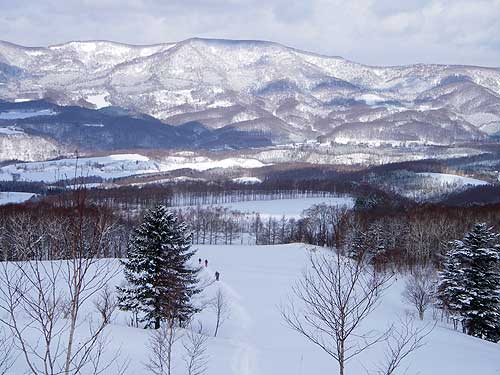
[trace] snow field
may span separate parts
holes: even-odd
[[[102,94],[88,95],[86,99],[88,102],[95,105],[96,109],[99,109],[107,107],[111,105],[112,104],[108,102],[107,97],[110,95],[107,93],[100,93]]]
[[[451,184],[466,185],[477,186],[484,185],[488,185],[489,183],[485,181],[468,177],[450,174],[436,173],[416,173],[419,175],[425,177],[430,177],[440,183],[444,185]]]
[[[279,219],[284,216],[287,218],[300,218],[304,210],[309,208],[314,205],[318,205],[323,204],[340,207],[351,208],[354,206],[354,198],[350,197],[306,197],[304,198],[276,199],[270,200],[257,200],[226,203],[211,205],[204,205],[201,207],[222,207],[234,211],[239,211],[248,214],[259,214],[261,219],[275,218]]]
[[[54,182],[77,177],[98,176],[106,179],[117,178],[141,174],[164,172],[187,168],[202,171],[214,168],[257,168],[266,165],[255,159],[239,158],[230,158],[215,160],[205,157],[199,157],[171,156],[156,160],[139,154],[116,154],[102,157],[86,157],[77,159],[71,158],[40,162],[22,163],[10,165],[0,168],[0,180],[9,181],[13,179],[13,175],[19,175],[19,179],[23,181],[37,181]]]
[[[0,120],[5,120],[22,119],[39,116],[50,116],[55,115],[58,113],[50,109],[40,109],[42,110],[32,111],[10,111],[0,112]]]
[[[2,205],[14,203],[22,203],[36,196],[37,195],[33,193],[19,192],[0,192],[0,205]]]
[[[15,135],[26,134],[21,130],[17,129],[14,127],[8,126],[10,127],[0,127],[0,136],[3,135],[9,136],[10,135]]]
[[[193,260],[196,265],[198,258],[208,259],[210,265],[200,272],[204,284],[209,284],[202,295],[198,297],[199,302],[206,301],[214,296],[218,289],[222,290],[231,309],[229,319],[221,326],[218,337],[208,339],[208,353],[209,359],[207,375],[335,374],[337,370],[336,364],[323,352],[284,324],[280,314],[280,305],[287,300],[293,282],[298,279],[307,263],[308,249],[302,244],[267,246],[197,246],[198,251]],[[439,323],[426,340],[427,344],[411,356],[402,369],[408,368],[408,374],[437,375],[464,375],[477,374],[492,375],[500,373],[500,365],[498,361],[500,346],[492,343],[467,336]],[[116,314],[107,331],[109,342],[104,356],[111,357],[118,348],[122,351],[121,361],[130,360],[129,374],[146,374],[144,367],[148,357],[147,343],[151,331],[127,326],[128,314],[121,312]],[[403,280],[400,276],[386,292],[380,305],[365,322],[365,328],[381,331],[387,328],[400,317],[413,310],[402,301]],[[384,347],[379,344],[347,364],[346,375],[363,374],[382,358]],[[206,335],[213,335],[215,313],[207,309],[195,317],[194,322],[201,321]],[[175,363],[173,374],[179,375],[185,374],[182,360],[183,350],[180,341],[174,351]],[[92,304],[89,300],[81,316],[87,319],[94,315]],[[12,374],[21,374],[24,368],[22,358],[18,358]],[[110,283],[118,286],[123,281],[121,272]],[[222,274],[219,282],[213,281],[215,270]],[[87,325],[83,324],[78,327],[80,335]],[[114,374],[115,369],[111,368],[105,374]],[[431,314],[427,312],[426,319],[430,319]]]
[[[209,259],[209,270],[221,272],[221,282],[235,294],[227,293],[231,298],[232,310],[236,312],[222,329],[220,339],[226,338],[239,339],[240,348],[224,348],[225,359],[240,364],[239,370],[229,369],[217,354],[216,362],[222,364],[214,374],[251,374],[255,375],[288,374],[311,374],[336,373],[337,367],[327,355],[285,325],[280,314],[280,305],[287,300],[292,285],[300,276],[307,263],[307,246],[299,244],[270,246],[200,246],[198,256]],[[426,339],[427,345],[413,355],[402,367],[409,366],[408,374],[450,374],[463,375],[475,373],[488,374],[500,373],[496,358],[500,353],[500,346],[473,338],[439,324]],[[387,291],[380,306],[367,320],[365,326],[369,330],[384,330],[413,309],[404,303],[401,296],[405,281],[400,277]],[[384,348],[382,344],[373,348],[348,364],[346,374],[363,374],[382,358]],[[430,321],[430,311],[425,318]]]

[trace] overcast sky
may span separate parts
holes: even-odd
[[[206,0],[0,0],[0,39],[30,46],[43,46],[73,40],[103,39],[138,44],[147,44],[181,40],[193,37],[270,40],[301,49],[331,55],[341,56],[359,62],[376,65],[390,65],[423,62],[469,64],[492,66],[500,66],[500,0]]]

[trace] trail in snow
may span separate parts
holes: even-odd
[[[293,284],[300,276],[307,263],[306,245],[298,244],[270,246],[221,246],[209,245],[199,246],[199,256],[209,260],[211,269],[221,272],[221,281],[231,301],[233,313],[220,332],[220,336],[212,342],[209,375],[262,375],[291,374],[296,375],[336,373],[337,368],[334,360],[321,350],[285,325],[280,314],[280,303],[285,302]],[[500,346],[462,334],[440,322],[426,340],[427,345],[410,357],[403,367],[409,366],[408,374],[430,375],[435,374],[469,375],[473,373],[490,374],[500,374],[500,365],[497,360],[500,353]],[[391,286],[379,307],[366,321],[368,329],[383,330],[409,312],[413,313],[413,308],[406,305],[402,298],[404,279],[400,277],[398,282]],[[365,374],[367,369],[372,369],[383,358],[385,347],[378,345],[347,364],[346,374]],[[432,321],[430,310],[427,314],[428,321]]]
[[[258,373],[256,369],[257,361],[257,356],[252,333],[255,329],[252,317],[245,305],[245,299],[238,291],[223,280],[212,282],[207,289],[211,289],[208,294],[215,294],[218,288],[221,290],[229,307],[229,317],[231,328],[230,336],[228,336],[228,331],[225,322],[221,325],[218,338],[225,340],[234,348],[230,356],[231,369],[234,374],[251,375]],[[210,266],[202,269],[202,276],[205,280],[209,279],[213,279],[213,275],[220,265],[215,262],[215,267]]]
[[[238,322],[240,328],[239,339],[233,343],[237,348],[232,360],[232,368],[234,373],[245,375],[251,375],[257,373],[256,368],[257,360],[256,355],[256,351],[251,338],[251,333],[254,328],[252,318],[245,307],[243,298],[232,288],[226,285],[224,285],[223,289],[230,301],[230,307],[233,319]]]
[[[207,300],[214,297],[219,287],[225,293],[231,308],[230,318],[220,327],[218,336],[214,339],[215,317],[214,311],[208,308],[196,316],[194,323],[202,322],[204,332],[208,337],[208,369],[205,375],[293,375],[332,374],[337,372],[336,364],[329,356],[285,325],[280,314],[280,303],[285,301],[293,284],[300,276],[307,263],[307,246],[300,244],[269,246],[224,246],[208,245],[198,246],[197,258],[208,259],[210,266],[202,271],[201,276],[208,286],[201,297]],[[489,375],[500,374],[500,346],[454,331],[441,322],[426,339],[427,344],[412,356],[403,366],[409,368],[408,375],[461,375],[480,374]],[[145,365],[151,353],[148,344],[152,330],[127,327],[130,314],[119,312],[107,329],[109,339],[104,356],[111,357],[118,348],[125,359],[131,360],[128,374],[146,374]],[[401,295],[405,280],[401,278],[388,289],[379,308],[372,313],[365,323],[368,329],[383,330],[413,308],[404,304]],[[352,375],[364,374],[383,358],[385,346],[381,345],[368,350],[347,365],[346,374]],[[186,374],[183,358],[183,348],[180,343],[174,350],[174,375]],[[22,356],[19,356],[11,373],[15,375],[25,373]],[[81,316],[96,314],[92,301],[89,301]],[[111,286],[120,285],[124,277],[120,274],[113,281]],[[221,277],[219,283],[214,280],[214,272],[219,270]],[[112,368],[102,375],[116,375],[116,369]],[[78,330],[85,329],[87,325],[83,321]],[[425,319],[431,320],[431,311]],[[65,285],[62,279],[61,288]]]

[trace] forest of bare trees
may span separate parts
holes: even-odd
[[[439,204],[411,205],[404,204],[394,207],[387,203],[387,197],[377,195],[359,196],[353,209],[322,204],[313,206],[303,212],[302,217],[262,217],[257,213],[243,213],[218,205],[224,202],[252,199],[296,197],[339,194],[332,192],[279,191],[259,192],[250,188],[244,192],[223,193],[216,189],[217,193],[212,197],[208,194],[199,196],[197,190],[202,188],[195,184],[191,196],[187,192],[179,202],[189,199],[195,202],[214,202],[213,205],[172,207],[178,216],[190,226],[193,244],[256,244],[260,245],[299,242],[321,246],[334,247],[349,253],[353,243],[363,238],[359,245],[373,247],[375,240],[378,251],[377,262],[401,269],[428,264],[439,265],[450,241],[461,237],[475,222],[486,222],[497,227],[500,223],[500,210],[497,204],[467,207],[450,207]],[[42,259],[56,259],[61,256],[56,246],[52,246],[54,232],[72,215],[72,195],[63,195],[32,203],[0,207],[0,248],[2,259],[11,260],[36,256]],[[151,206],[153,202],[162,203],[172,192],[157,187],[153,189],[137,190],[140,199],[128,194],[126,189],[113,189],[96,192],[92,190],[86,191],[86,210],[88,214],[113,220],[112,241],[101,250],[104,257],[122,257],[126,255],[130,232],[140,219],[144,209]],[[20,241],[27,233],[35,237],[41,233],[44,240],[34,250],[31,245],[16,245],[12,240]],[[125,204],[125,198],[134,200],[132,207]],[[104,200],[101,196],[110,196]],[[115,205],[117,199],[122,202]]]

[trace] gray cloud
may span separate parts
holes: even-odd
[[[165,0],[39,0],[0,0],[0,39],[27,45],[49,45],[72,40],[105,39],[138,44],[146,44],[180,40],[196,36],[201,37],[272,40],[298,48],[330,55],[339,55],[352,60],[374,65],[403,64],[419,62],[452,63],[500,66],[500,0],[408,0],[402,1],[386,0]]]

